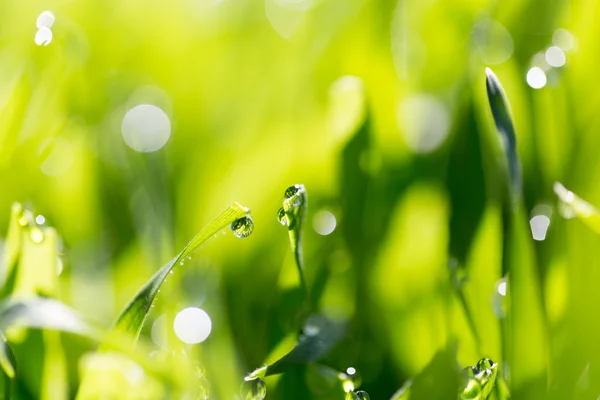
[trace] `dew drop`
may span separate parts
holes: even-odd
[[[496,363],[492,360],[489,358],[481,358],[483,359],[479,360],[476,366],[476,369],[480,370],[478,371],[482,371],[488,369],[489,369],[496,365]]]
[[[369,395],[366,391],[360,390],[361,391],[357,391],[356,394],[358,398],[358,399],[363,400],[370,400],[370,396]]]
[[[297,184],[287,188],[284,193],[284,198],[287,199],[291,198],[298,193],[301,189],[301,185]]]
[[[289,220],[283,207],[281,207],[277,212],[277,218],[280,224],[284,226],[288,226],[289,224]]]
[[[353,391],[348,391],[346,395],[345,400],[358,400],[360,399],[357,394]]]
[[[180,261],[179,265],[182,266],[184,265],[184,261]]]
[[[173,275],[171,274],[174,274],[174,272],[175,271],[171,270],[170,269],[169,274]]]
[[[264,382],[259,378],[255,378],[250,380],[246,380],[242,383],[241,390],[242,400],[262,400],[265,398],[267,390]]]
[[[39,244],[43,242],[44,238],[44,234],[42,230],[40,228],[36,227],[32,227],[30,230],[30,239],[31,239],[33,243]]]
[[[42,225],[45,223],[45,217],[43,215],[40,215],[36,216],[35,220],[37,224]]]
[[[232,222],[230,227],[233,234],[238,238],[245,238],[249,236],[253,231],[254,225],[252,218],[248,215],[243,217]]]
[[[29,222],[27,216],[24,215],[20,217],[18,223],[19,221],[19,225],[23,226],[21,227],[25,227],[27,226]]]

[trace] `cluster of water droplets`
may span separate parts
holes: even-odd
[[[498,364],[488,358],[483,358],[474,366],[467,367],[464,371],[465,375],[465,382],[460,397],[461,400],[484,399],[490,394],[496,380]]]
[[[277,212],[277,218],[280,224],[284,226],[293,227],[296,217],[295,213],[296,209],[306,203],[306,190],[302,184],[296,184],[285,189],[284,196],[283,205]]]
[[[28,230],[28,234],[31,241],[36,244],[40,244],[44,241],[45,237],[44,231],[45,219],[44,215],[38,215],[34,217],[34,213],[30,210],[25,208],[20,204],[16,203],[18,204],[13,205],[13,211],[17,216],[17,220],[19,225],[24,229]]]
[[[249,236],[253,231],[254,227],[254,223],[250,214],[236,220],[231,223],[230,228],[233,234],[238,238],[245,238]]]

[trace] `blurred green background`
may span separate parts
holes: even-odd
[[[559,180],[595,205],[600,203],[598,156],[598,76],[600,13],[597,1],[485,0],[314,0],[30,1],[0,0],[0,228],[8,227],[12,203],[20,202],[42,216],[61,236],[59,288],[52,294],[101,326],[108,327],[121,309],[157,269],[177,253],[201,227],[236,200],[252,210],[255,232],[243,241],[228,233],[208,242],[164,286],[142,332],[151,340],[154,323],[163,313],[170,328],[175,311],[191,306],[203,308],[212,318],[212,332],[204,342],[184,348],[203,364],[214,398],[227,399],[237,395],[243,376],[259,366],[295,327],[297,274],[285,229],[275,219],[286,187],[302,182],[309,193],[303,247],[312,308],[341,314],[350,321],[346,338],[322,362],[340,371],[353,366],[362,374],[362,387],[375,399],[387,399],[410,378],[421,376],[433,392],[421,398],[452,398],[441,389],[444,371],[473,365],[484,356],[498,362],[514,398],[597,398],[600,393],[600,290],[599,238],[578,221],[564,221],[570,210],[558,206],[552,187]],[[485,93],[485,67],[491,67],[503,84],[511,104],[523,174],[524,207],[517,225],[526,227],[517,258],[507,258],[504,206],[505,163]],[[40,345],[39,332],[11,341],[23,372],[17,384],[17,399],[42,398],[42,365],[55,357]],[[507,299],[498,291],[511,263],[527,263],[528,280],[521,281],[542,304],[506,328]],[[267,378],[267,399],[322,398],[304,366],[276,378]],[[68,398],[74,397],[80,378],[81,356],[94,350],[94,343],[62,334],[62,357],[68,372]],[[511,368],[506,330],[531,333],[521,359]],[[163,398],[160,389],[129,389],[125,398]],[[54,14],[53,26],[37,28],[36,19],[47,9]]]

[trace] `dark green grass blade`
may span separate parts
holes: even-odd
[[[258,369],[251,374],[249,378],[257,377],[261,378],[267,376],[280,374],[292,367],[318,360],[326,355],[342,338],[346,331],[346,324],[333,320],[321,315],[312,315],[307,321],[296,345],[291,351],[273,363],[265,367]]]
[[[486,88],[490,107],[496,127],[503,141],[507,159],[509,176],[511,187],[511,191],[513,195],[520,196],[521,190],[521,175],[519,162],[516,147],[516,137],[509,106],[503,87],[498,79],[491,69],[486,68]]]

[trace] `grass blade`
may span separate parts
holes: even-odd
[[[289,235],[290,245],[294,254],[295,262],[298,270],[302,288],[305,294],[305,298],[308,299],[308,289],[304,274],[304,269],[301,242],[301,234],[307,207],[307,193],[303,184],[297,184],[287,188],[284,194],[283,206],[278,210],[278,220],[282,225],[287,226]]]
[[[303,332],[294,348],[288,353],[278,360],[267,366],[256,370],[246,379],[261,378],[267,376],[281,374],[291,367],[318,360],[327,354],[342,338],[346,330],[346,324],[344,323],[332,320],[321,315],[314,315],[309,317],[303,328]]]
[[[509,106],[503,87],[498,79],[491,69],[486,68],[486,86],[489,103],[496,127],[504,143],[508,166],[509,178],[511,185],[511,191],[514,196],[520,196],[521,192],[521,175],[519,162],[516,147],[516,137]]]
[[[132,335],[136,341],[140,333],[151,306],[162,284],[169,273],[180,261],[184,259],[197,247],[227,226],[237,224],[241,221],[252,226],[252,222],[250,218],[250,210],[237,203],[234,203],[199,232],[184,248],[180,253],[154,274],[154,276],[148,281],[123,310],[115,322],[113,330]]]

